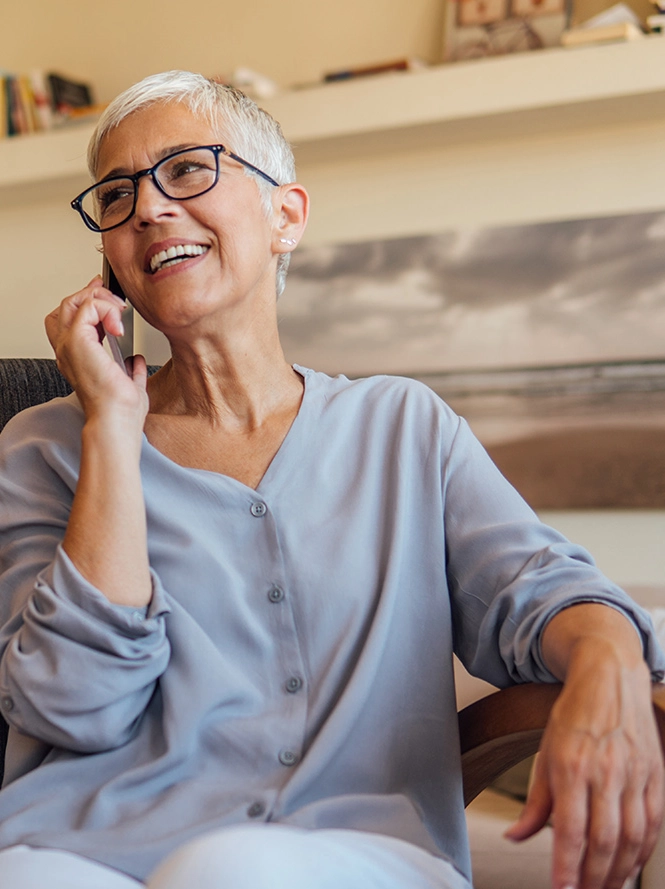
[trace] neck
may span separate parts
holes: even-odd
[[[285,360],[275,324],[272,328],[260,325],[261,335],[257,336],[250,325],[240,337],[237,331],[230,337],[175,338],[171,340],[172,359],[149,380],[150,413],[154,415],[174,415],[198,417],[214,424],[241,426],[248,429],[261,425],[265,418],[302,395],[302,379]]]

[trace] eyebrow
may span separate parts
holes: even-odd
[[[155,164],[172,154],[198,146],[195,143],[188,142],[166,147],[157,152]],[[133,175],[128,173],[127,168],[122,166],[111,169],[100,181],[101,182],[118,176]]]

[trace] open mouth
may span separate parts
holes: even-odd
[[[209,250],[208,246],[192,244],[184,244],[170,247],[158,253],[151,257],[149,265],[150,274],[154,274],[164,268],[172,266],[192,257],[204,254]]]

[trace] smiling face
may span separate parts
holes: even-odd
[[[285,216],[281,200],[288,189],[274,188],[273,213],[268,217],[256,180],[244,174],[243,166],[221,155],[219,183],[209,192],[185,201],[173,201],[160,192],[149,176],[140,178],[135,214],[129,221],[102,236],[104,251],[128,297],[146,321],[171,337],[218,329],[221,316],[228,322],[230,314],[241,316],[250,308],[254,313],[257,305],[274,305],[277,255],[285,250],[282,241]],[[225,136],[180,103],[160,103],[132,113],[106,135],[100,150],[97,178],[133,173],[147,168],[181,148],[221,143]]]

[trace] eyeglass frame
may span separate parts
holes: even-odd
[[[168,199],[182,202],[198,197],[212,190],[218,184],[220,171],[219,156],[221,154],[234,160],[261,177],[274,187],[279,187],[279,183],[273,178],[250,162],[239,156],[222,144],[202,145],[179,150],[161,159],[150,168],[146,168],[135,173],[108,177],[97,182],[90,186],[70,202],[70,206],[78,212],[87,228],[96,233],[107,232],[125,224],[134,216],[138,197],[138,183],[141,178],[149,175],[157,190]],[[200,149],[208,149],[212,151],[215,158],[216,167],[214,180],[212,184],[199,193],[185,197],[174,197],[168,194],[157,178],[156,173],[159,167],[181,154],[185,154]],[[120,180],[131,180],[134,185],[134,192],[132,209],[128,216],[122,221],[106,228],[102,228],[96,224],[83,208],[82,203],[86,196],[103,184]]]

